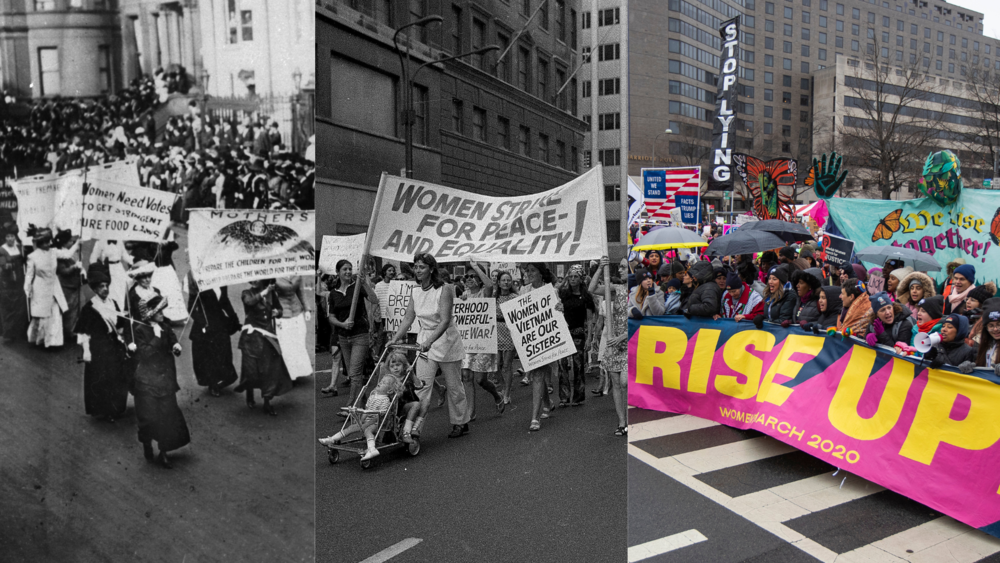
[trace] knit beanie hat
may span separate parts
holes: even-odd
[[[969,264],[963,264],[954,269],[954,274],[959,274],[966,278],[971,284],[975,284],[975,278],[976,272],[975,267]]]
[[[968,318],[960,314],[950,314],[941,321],[945,324],[950,324],[956,328],[957,332],[956,341],[966,338],[968,335],[970,327]]]
[[[967,297],[974,299],[982,304],[988,299],[994,296],[993,288],[984,284],[976,287],[970,291]]]
[[[908,275],[914,271],[912,267],[906,266],[908,267],[900,267],[895,269],[891,271],[890,276],[897,278],[899,282],[902,282]]]
[[[921,300],[918,304],[919,307],[924,309],[932,319],[938,319],[942,316],[944,305],[944,301],[943,297],[938,295]]]
[[[739,275],[734,272],[728,274],[726,282],[726,289],[743,289],[743,282]]]
[[[768,275],[776,277],[783,286],[788,282],[788,276],[787,269],[781,266],[775,266],[769,271]]]

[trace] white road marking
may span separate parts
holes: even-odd
[[[687,531],[662,538],[628,548],[628,562],[633,563],[663,554],[684,547],[705,541],[708,539],[697,530],[693,529]]]
[[[424,541],[422,539],[414,538],[408,538],[367,558],[359,563],[383,563]]]

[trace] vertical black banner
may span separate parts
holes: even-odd
[[[734,187],[732,164],[733,146],[735,142],[737,90],[740,51],[739,40],[739,16],[723,23],[719,31],[722,41],[722,47],[717,99],[716,119],[713,126],[713,142],[711,156],[711,172],[708,186],[710,190],[732,191]]]

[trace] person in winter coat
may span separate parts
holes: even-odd
[[[962,373],[970,373],[974,370],[977,353],[976,349],[966,344],[965,339],[969,334],[969,319],[963,315],[953,313],[946,316],[942,319],[941,342],[934,346],[927,356],[931,361],[931,368],[938,369],[944,365],[956,366]]]
[[[980,338],[976,361],[976,365],[980,367],[993,368],[996,375],[1000,377],[1000,340],[1000,299],[994,298],[984,305],[984,310],[982,318],[982,328],[979,336]]]
[[[646,253],[646,260],[647,264],[641,268],[635,273],[638,275],[644,271],[650,275],[654,282],[659,282],[659,270],[663,264],[662,255],[659,250],[651,250]],[[639,279],[643,279],[640,276]]]
[[[935,285],[932,279],[926,274],[922,272],[911,272],[903,278],[896,290],[897,301],[906,306],[910,310],[912,319],[916,322],[916,315],[919,302],[925,298],[932,297],[936,295]]]
[[[930,334],[939,333],[942,326],[941,322],[944,299],[942,296],[934,296],[923,300],[918,305],[916,322],[911,330],[911,334],[910,345],[912,346],[917,334],[922,333]]]
[[[951,290],[945,297],[944,315],[948,315],[952,313],[963,315],[965,311],[965,301],[969,294],[975,287],[975,281],[976,271],[974,266],[968,264],[964,264],[957,267],[951,277]]]
[[[901,304],[892,301],[889,292],[880,292],[870,298],[873,311],[865,340],[871,347],[879,344],[892,347],[898,342],[902,342],[908,344],[913,324],[908,314],[904,313]]]
[[[664,305],[665,310],[663,314],[669,315],[678,314],[681,308],[681,291],[682,283],[677,279],[672,279],[662,285],[665,294]]]
[[[842,332],[845,328],[850,328],[852,335],[861,338],[865,337],[868,325],[868,319],[871,312],[871,305],[865,284],[861,282],[841,286],[841,298],[843,309],[836,327],[838,332]]]
[[[843,307],[841,299],[841,286],[822,286],[817,302],[820,314],[818,319],[813,323],[818,325],[823,329],[836,326]]]
[[[891,273],[885,274],[885,291],[894,302],[897,298],[897,293],[902,281],[911,273],[913,272],[913,269],[909,267],[898,267],[891,270]]]
[[[722,317],[734,319],[738,322],[745,319],[752,321],[764,312],[764,302],[762,297],[751,289],[738,273],[730,273],[727,278],[726,292],[723,298],[723,306]]]
[[[702,261],[697,263],[690,268],[689,273],[692,277],[696,286],[687,303],[686,314],[693,316],[713,318],[721,312],[722,290],[713,280],[714,270],[710,263]]]
[[[796,294],[789,288],[785,288],[789,278],[789,271],[793,266],[783,264],[772,268],[768,274],[764,299],[765,299],[764,314],[755,317],[754,322],[759,329],[765,319],[770,322],[781,323],[786,321],[790,323],[795,310],[797,299]]]
[[[966,310],[964,314],[969,318],[971,327],[967,342],[970,346],[978,345],[982,327],[983,304],[996,294],[996,285],[992,282],[986,282],[985,284],[978,286],[971,291],[966,299]]]
[[[653,275],[647,271],[641,271],[637,274],[641,281],[630,293],[628,301],[628,309],[630,312],[630,318],[640,319],[649,315],[663,315],[665,311],[664,295],[660,290],[659,286],[654,283]]]
[[[938,293],[946,297],[950,294],[952,287],[952,276],[957,267],[965,264],[965,260],[960,258],[949,262],[946,266],[947,278],[940,283],[937,288]]]
[[[868,279],[868,274],[866,269],[860,264],[850,264],[841,269],[841,286],[852,285],[851,279],[858,280],[867,283]]]
[[[686,311],[688,303],[692,294],[697,286],[697,283],[694,278],[688,270],[685,270],[681,276],[681,280],[682,284],[680,290],[680,311]]]
[[[822,281],[822,271],[817,268],[809,268],[809,269],[793,272],[791,279],[792,285],[797,294],[798,301],[791,322],[800,324],[811,323],[819,319],[820,313],[818,306],[819,291]]]

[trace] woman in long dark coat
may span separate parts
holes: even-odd
[[[84,372],[84,404],[86,414],[112,422],[125,413],[128,393],[128,373],[126,369],[126,347],[118,331],[121,311],[110,295],[110,278],[105,269],[94,263],[88,270],[88,283],[96,295],[84,305],[73,331],[83,348]]]
[[[272,280],[256,280],[251,283],[251,289],[244,290],[241,296],[244,307],[245,321],[239,342],[242,353],[241,380],[235,391],[246,391],[246,401],[249,408],[255,407],[254,389],[260,389],[263,402],[264,412],[272,416],[277,414],[270,403],[271,399],[292,389],[292,382],[282,357],[275,330],[274,318],[281,318],[281,306],[274,292],[274,284]]]
[[[199,385],[208,388],[211,395],[219,397],[222,389],[236,382],[238,377],[233,361],[233,354],[230,336],[240,331],[241,323],[228,297],[226,287],[199,292],[193,276],[189,273],[188,277],[189,297],[188,308],[192,316],[192,326],[190,336],[192,343],[192,358],[195,377]]]
[[[129,348],[137,363],[134,379],[133,392],[139,440],[143,445],[144,456],[150,461],[156,460],[169,470],[171,464],[166,452],[180,448],[190,443],[190,436],[186,422],[176,400],[176,394],[180,389],[177,380],[174,356],[180,355],[182,349],[173,331],[166,322],[162,313],[168,302],[161,296],[157,295],[151,299],[139,301],[139,312],[142,322],[134,322],[132,328],[123,332]],[[152,443],[155,439],[159,451],[158,456],[154,458]]]
[[[24,291],[25,273],[25,258],[23,250],[17,242],[17,226],[11,226],[4,232],[5,240],[4,245],[0,247],[0,330],[6,340],[26,340],[29,322],[26,296]]]

